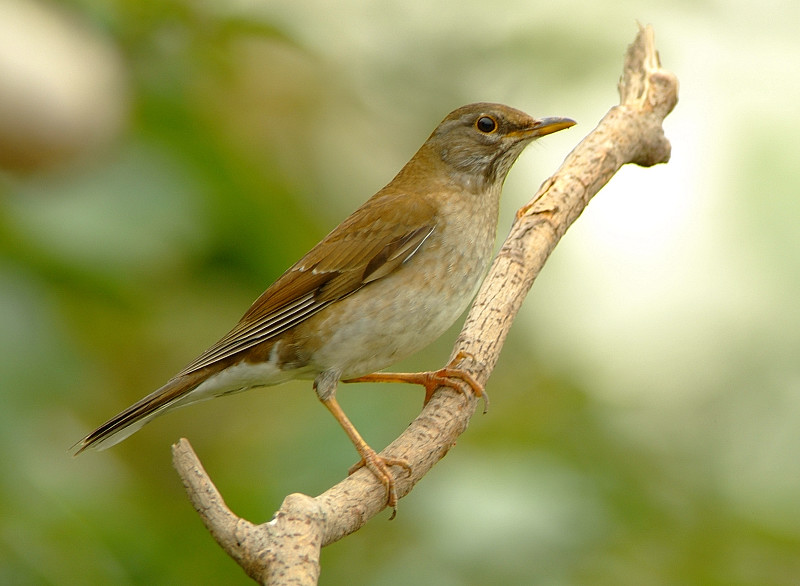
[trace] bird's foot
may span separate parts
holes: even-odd
[[[392,508],[391,520],[395,518],[397,511],[397,506],[398,498],[396,490],[394,477],[389,468],[392,466],[399,466],[404,468],[411,474],[411,467],[405,459],[389,458],[380,456],[371,448],[365,444],[360,451],[362,455],[362,459],[348,470],[348,476],[365,466],[384,486],[387,494],[387,505]]]
[[[471,389],[475,396],[483,399],[484,405],[484,413],[488,412],[489,398],[484,387],[467,372],[455,366],[463,359],[472,356],[466,352],[460,351],[452,361],[445,367],[436,371],[431,371],[415,373],[384,373],[380,372],[342,381],[346,383],[361,382],[403,382],[422,385],[426,390],[423,406],[429,402],[435,390],[442,386],[447,386],[467,396],[467,391],[462,383],[466,383]]]
[[[390,470],[390,466],[400,466],[411,472],[411,468],[408,462],[403,459],[386,458],[378,455],[363,439],[341,408],[334,396],[329,396],[321,401],[327,407],[343,428],[361,457],[361,461],[349,469],[348,474],[352,474],[361,467],[366,467],[385,488],[387,505],[393,509],[390,520],[396,516],[396,510],[398,499],[394,478]]]

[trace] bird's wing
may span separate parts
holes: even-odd
[[[307,319],[327,306],[353,293],[368,284],[390,274],[413,255],[436,228],[436,211],[434,206],[421,198],[408,198],[396,195],[384,196],[378,194],[344,221],[276,281],[257,299],[233,329],[176,376],[180,377],[203,368],[272,338]]]

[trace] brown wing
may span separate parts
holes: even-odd
[[[435,207],[420,198],[378,194],[339,225],[297,263],[288,270],[259,297],[231,331],[176,376],[185,375],[268,340],[303,321],[329,305],[353,293],[369,283],[388,275],[415,253],[436,227]]]

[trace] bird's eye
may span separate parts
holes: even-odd
[[[487,134],[492,132],[497,129],[497,123],[492,117],[488,116],[482,116],[478,118],[475,124],[477,129],[482,132]]]

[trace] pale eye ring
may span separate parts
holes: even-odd
[[[476,120],[475,125],[478,130],[483,133],[488,134],[494,132],[497,128],[497,123],[493,117],[486,115],[482,115]]]

